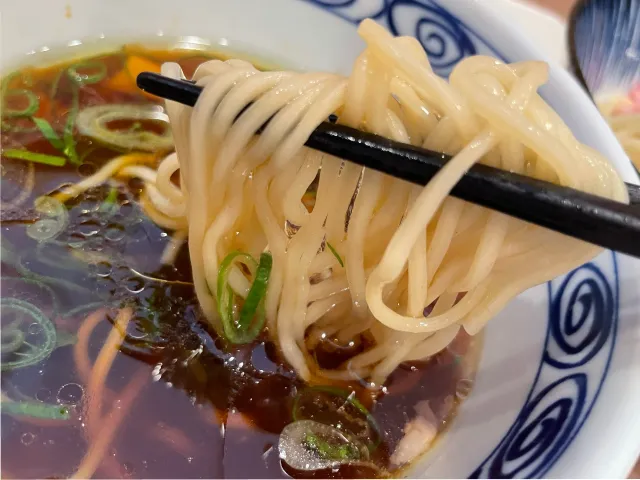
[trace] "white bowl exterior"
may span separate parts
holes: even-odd
[[[352,24],[309,3],[297,0],[187,0],[180,2],[167,0],[25,0],[16,3],[3,0],[0,9],[1,64],[4,69],[26,60],[23,54],[89,39],[111,44],[115,40],[142,39],[154,36],[172,37],[190,35],[211,39],[214,48],[229,49],[303,69],[316,69],[347,73],[363,45]],[[444,438],[408,473],[421,477],[466,477],[482,464],[479,474],[486,477],[491,454],[518,416],[536,379],[541,353],[545,347],[548,311],[548,286],[539,286],[520,296],[492,321],[487,331],[483,356],[475,389]],[[617,343],[613,346],[608,376],[596,402],[594,390],[587,393],[595,400],[584,426],[544,473],[552,477],[623,477],[630,470],[640,447],[640,382],[630,380],[640,378],[640,262],[618,256],[619,302]],[[551,65],[549,85],[542,92],[581,140],[605,154],[628,182],[637,179],[629,161],[602,118],[574,80],[560,67]],[[441,4],[492,45],[508,60],[546,59],[537,49],[476,0],[442,0]],[[336,12],[345,17],[354,16],[359,18],[377,11],[382,0],[355,0]],[[594,262],[608,278],[615,279],[614,262],[607,251]],[[398,17],[398,27],[409,32],[414,18],[409,9]],[[584,369],[587,375],[604,375],[604,362],[590,364]],[[344,0],[324,0],[333,6]],[[560,278],[552,283],[552,290],[562,283]],[[531,471],[523,468],[517,476],[527,475]],[[561,396],[572,394],[564,389]]]

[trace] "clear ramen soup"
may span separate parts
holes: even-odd
[[[283,360],[264,332],[251,345],[233,346],[214,333],[201,315],[194,290],[186,243],[181,246],[172,265],[163,265],[160,259],[172,236],[145,216],[140,205],[141,181],[115,178],[62,204],[48,196],[94,173],[109,160],[122,155],[145,156],[152,165],[174,147],[161,100],[139,91],[134,80],[140,71],[159,71],[162,62],[177,61],[189,77],[200,63],[215,56],[207,53],[181,50],[162,51],[130,45],[108,54],[46,66],[33,65],[6,75],[2,82],[2,187],[1,229],[2,478],[64,478],[89,472],[94,477],[121,478],[312,478],[367,478],[400,474],[392,455],[402,438],[411,434],[427,446],[444,430],[472,385],[480,344],[479,336],[471,338],[462,329],[452,344],[429,360],[400,365],[382,388],[374,391],[359,383],[305,384]],[[324,438],[309,431],[286,433],[303,455],[312,451],[322,466],[322,460],[353,458],[353,462],[297,471],[281,461],[278,449],[282,431],[295,420],[324,425],[332,434]],[[323,368],[335,368],[367,345],[366,335],[354,348],[340,348],[328,338],[319,343],[313,353]],[[135,312],[125,331],[119,331],[117,317],[124,307]],[[310,209],[314,200],[313,183],[304,200]]]

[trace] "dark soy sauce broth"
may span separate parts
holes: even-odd
[[[79,362],[84,352],[92,366],[113,326],[118,309],[128,305],[136,312],[107,377],[102,402],[104,423],[121,400],[120,394],[137,374],[143,379],[139,391],[93,477],[112,478],[345,478],[378,476],[380,471],[360,465],[313,472],[294,471],[280,461],[278,450],[279,432],[292,421],[293,401],[306,386],[280,358],[274,345],[261,340],[240,348],[228,344],[213,332],[202,317],[191,282],[188,250],[182,247],[173,266],[163,266],[159,259],[171,235],[146,218],[137,202],[143,184],[139,181],[108,182],[64,203],[69,222],[54,238],[38,242],[26,231],[47,216],[34,207],[34,200],[85,178],[122,151],[99,144],[72,131],[79,163],[56,167],[2,156],[2,258],[2,329],[17,318],[25,343],[17,349],[6,347],[14,339],[2,337],[2,393],[12,399],[68,408],[68,420],[39,419],[2,412],[2,474],[4,478],[63,478],[73,474],[89,448],[85,410],[87,385]],[[132,57],[158,65],[165,61],[179,61],[188,76],[211,55],[195,51],[155,51],[132,45],[110,54],[41,68],[27,67],[3,78],[4,105],[18,111],[29,106],[30,91],[40,102],[32,116],[46,119],[61,137],[73,102],[70,80],[63,72],[71,66],[83,63],[86,77],[96,68],[104,72],[102,80],[79,87],[78,108],[111,103],[162,104],[137,90],[133,78],[121,77]],[[358,383],[334,385],[353,390],[378,423],[384,436],[371,458],[382,470],[395,474],[389,460],[407,422],[416,415],[412,407],[424,399],[434,404],[454,401],[458,380],[472,376],[478,342],[461,333],[452,345],[431,360],[398,367],[382,390],[373,391]],[[2,149],[24,149],[48,155],[61,155],[29,118],[2,116]],[[37,363],[19,367],[15,363],[48,344],[44,321],[55,328],[56,338],[52,351]],[[327,366],[343,362],[321,344],[316,354]],[[37,308],[45,318],[39,320],[14,305],[16,300]],[[100,317],[90,335],[86,335],[87,318],[93,314]],[[453,415],[454,407],[442,418],[441,430]],[[122,121],[111,127],[125,130],[133,126]],[[158,129],[157,124],[137,128]]]

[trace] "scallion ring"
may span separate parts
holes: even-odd
[[[33,402],[21,401],[14,401],[7,399],[2,399],[1,406],[2,413],[6,413],[11,415],[24,416],[36,418],[55,420],[66,420],[70,418],[69,412],[68,408],[64,406]]]
[[[52,239],[59,235],[67,226],[69,221],[69,213],[65,206],[58,200],[50,196],[43,196],[37,198],[35,202],[35,210],[49,218],[42,218],[36,222],[27,226],[26,232],[28,236],[39,242],[44,242]]]
[[[264,302],[273,262],[271,254],[267,253],[261,254],[259,262],[246,253],[235,251],[226,256],[220,265],[217,282],[217,290],[218,310],[222,323],[225,336],[231,342],[237,344],[244,344],[249,343],[255,339],[263,328],[265,317]],[[236,262],[243,263],[249,270],[253,278],[251,286],[237,319],[234,315],[233,291],[228,283],[229,272]]]
[[[93,61],[95,62],[84,62],[72,65],[73,66],[68,67],[67,72],[70,78],[77,83],[81,85],[95,84],[104,79],[107,74],[107,66],[103,63]],[[94,73],[84,73],[87,71]],[[82,70],[86,71],[82,72]]]
[[[160,106],[152,105],[137,105],[114,104],[94,106],[85,108],[79,112],[76,121],[77,128],[81,134],[92,138],[107,145],[124,149],[150,152],[167,151],[173,149],[173,138],[169,126],[169,118]],[[162,134],[142,129],[116,130],[109,128],[110,123],[122,121],[146,121],[160,121],[166,124]]]
[[[4,97],[3,102],[4,107],[3,112],[3,116],[8,117],[30,117],[38,111],[40,104],[38,97],[33,91],[26,89],[15,89],[7,92]],[[23,95],[27,100],[27,106],[24,108],[19,110],[6,108],[7,99],[13,97],[18,97]]]
[[[351,405],[363,417],[375,435],[375,440],[368,444],[369,451],[376,450],[382,439],[382,432],[376,420],[366,407],[356,398],[354,393],[340,388],[329,386],[311,386],[302,390],[295,398],[292,411],[292,417],[294,421],[309,420],[319,421],[330,424],[333,423],[325,419],[317,418],[316,414],[305,413],[304,408],[304,398],[310,398],[308,404],[314,409],[318,410],[318,414],[322,415],[327,412],[334,411],[330,408],[318,409],[318,404],[323,402],[318,402],[318,396],[323,394],[335,397],[340,399]],[[344,411],[344,415],[348,417],[348,412]],[[351,432],[355,437],[357,432]],[[324,402],[329,406],[329,401]]]
[[[18,349],[16,350],[12,340],[8,342],[3,341],[3,347],[9,348],[10,352],[2,352],[4,356],[7,353],[15,358],[8,360],[4,360],[0,365],[0,370],[5,371],[24,367],[36,364],[48,357],[55,347],[57,339],[56,331],[53,324],[40,309],[28,302],[13,298],[8,298],[4,297],[0,299],[0,308],[3,315],[7,315],[15,314],[19,319],[18,323],[24,326],[29,325],[35,322],[41,327],[44,338],[42,345],[34,345],[24,340]],[[18,325],[13,325],[7,330],[17,329]]]

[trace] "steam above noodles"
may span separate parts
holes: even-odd
[[[547,81],[547,64],[530,61],[508,65],[482,55],[460,61],[447,81],[435,75],[417,39],[393,36],[372,21],[364,20],[358,31],[367,44],[348,78],[325,73],[261,72],[243,60],[209,61],[200,66],[192,79],[205,88],[194,109],[168,101],[167,108],[176,149],[154,169],[121,159],[109,172],[143,178],[146,187],[141,204],[158,225],[177,231],[165,261],[187,237],[197,295],[208,320],[222,334],[239,327],[244,306],[252,303],[257,321],[264,315],[268,334],[302,378],[367,379],[378,385],[402,362],[428,358],[447,346],[462,328],[474,335],[518,293],[578,266],[598,253],[598,248],[447,196],[458,180],[474,163],[480,162],[627,202],[623,183],[605,158],[576,140],[564,123],[536,92]],[[304,147],[312,130],[333,113],[339,123],[456,156],[424,189]],[[311,351],[323,339],[361,351],[335,371],[319,367]],[[182,79],[178,64],[164,64],[163,74]],[[273,263],[264,268],[255,259],[270,251]],[[260,281],[264,296],[256,294]],[[179,173],[179,186],[171,180]]]

